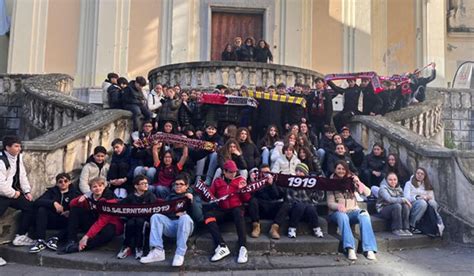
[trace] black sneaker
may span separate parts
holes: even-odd
[[[61,249],[63,250],[58,251],[58,254],[68,254],[72,253],[79,252],[79,244],[75,241],[70,241]]]
[[[40,239],[39,239],[37,240],[36,240],[35,244],[30,248],[29,253],[37,253],[47,248],[46,247],[44,240]]]
[[[57,251],[57,244],[59,240],[59,238],[57,237],[51,237],[51,238],[47,240],[46,245],[48,248],[54,251]]]

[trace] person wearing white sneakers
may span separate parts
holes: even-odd
[[[184,261],[184,257],[187,250],[187,240],[193,231],[194,223],[191,217],[187,212],[192,210],[191,204],[188,204],[188,209],[184,212],[180,212],[173,214],[168,214],[168,216],[161,214],[154,214],[150,220],[151,227],[150,232],[150,239],[149,244],[151,249],[147,256],[141,258],[140,262],[144,264],[161,261],[165,260],[165,255],[163,243],[163,235],[177,239],[177,248],[172,263],[172,267],[179,267],[183,265]],[[185,197],[189,199],[192,203],[193,199],[193,196],[189,189],[189,178],[184,174],[179,174],[172,185],[173,189],[166,199],[166,201],[169,201]]]
[[[222,177],[215,179],[210,188],[210,193],[216,198],[221,198],[226,197],[225,199],[218,202],[218,206],[215,206],[205,214],[205,219],[204,221],[210,232],[216,247],[214,255],[211,257],[211,261],[214,262],[221,260],[230,254],[230,251],[222,237],[217,222],[227,218],[232,218],[235,224],[237,231],[239,248],[239,253],[237,261],[240,264],[248,262],[248,252],[246,246],[246,235],[243,203],[249,201],[251,196],[250,193],[239,193],[237,192],[248,184],[243,177],[237,176],[238,168],[234,161],[228,159],[223,166],[224,173]]]
[[[355,240],[350,225],[358,223],[360,228],[362,248],[368,260],[376,260],[375,252],[377,252],[377,245],[374,233],[372,228],[370,216],[368,212],[359,208],[355,195],[358,193],[368,196],[370,195],[370,189],[361,182],[357,176],[352,175],[346,162],[342,161],[336,161],[334,173],[330,178],[339,179],[353,177],[355,192],[345,191],[341,191],[327,192],[327,202],[329,210],[329,221],[337,224],[341,232],[343,249],[346,251],[349,260],[357,260],[355,249]]]
[[[4,214],[9,207],[22,211],[17,233],[13,241],[13,245],[18,246],[32,246],[35,242],[27,234],[33,215],[33,207],[31,191],[31,187],[27,177],[25,168],[23,162],[23,156],[20,154],[21,150],[21,140],[15,136],[5,136],[3,140],[3,145],[4,149],[0,152],[0,217]]]
[[[318,201],[323,199],[324,195],[322,191],[314,191],[286,188],[286,200],[290,207],[289,214],[289,221],[288,238],[296,238],[296,229],[298,224],[302,219],[306,219],[309,223],[315,236],[319,238],[323,238],[323,233],[319,225],[318,220],[317,207]],[[307,165],[303,163],[299,163],[295,168],[296,176],[304,177],[308,175],[309,169]]]

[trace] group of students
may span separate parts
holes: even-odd
[[[243,41],[241,37],[235,37],[233,43],[227,43],[221,55],[221,61],[240,61],[269,63],[273,63],[273,56],[268,43],[264,39],[260,39],[256,44],[254,37],[247,37],[243,44],[242,41]]]

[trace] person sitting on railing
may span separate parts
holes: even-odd
[[[336,131],[340,132],[345,124],[346,125],[351,118],[356,115],[361,114],[358,107],[359,103],[359,99],[361,94],[361,89],[356,83],[356,79],[347,79],[348,87],[346,88],[342,88],[338,86],[332,81],[328,81],[328,85],[338,94],[342,94],[344,97],[344,103],[343,110],[339,112],[335,115],[333,119]]]
[[[270,48],[268,44],[265,40],[261,39],[262,40],[259,40],[255,48],[254,59],[256,62],[269,63],[273,63],[273,56],[271,52]]]
[[[284,106],[283,126],[284,125],[285,126],[285,130],[289,130],[289,127],[292,125],[307,122],[307,116],[305,108],[301,105],[297,104],[287,103]],[[289,94],[290,96],[299,97],[303,97],[302,92],[302,86],[301,84],[297,83],[294,90]]]
[[[141,76],[137,76],[135,80],[131,81],[128,85],[124,90],[122,96],[122,104],[123,108],[132,112],[133,130],[136,131],[139,129],[140,121],[140,116],[143,116],[145,121],[150,120],[152,116],[151,112],[148,108],[146,99],[142,91],[147,83],[145,78]]]
[[[320,78],[315,79],[316,90],[312,93],[306,97],[307,101],[307,112],[308,120],[311,125],[312,131],[316,134],[318,138],[321,138],[324,130],[324,125],[331,125],[332,116],[333,112],[333,106],[332,99],[338,94],[330,94],[326,87],[324,79]]]
[[[122,97],[123,91],[128,85],[128,81],[125,77],[121,77],[117,79],[116,83],[114,83],[108,87],[107,91],[109,107],[112,109],[121,109],[122,107]]]
[[[109,98],[108,93],[108,88],[113,84],[117,84],[117,81],[119,77],[119,75],[115,73],[111,72],[112,73],[107,74],[107,78],[103,81],[101,88],[102,86],[102,96],[103,108],[109,108],[110,106]]]

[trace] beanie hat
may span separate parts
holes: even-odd
[[[309,169],[307,165],[303,163],[299,163],[296,167],[295,170],[298,170],[302,172],[306,175],[310,174],[309,173]]]

